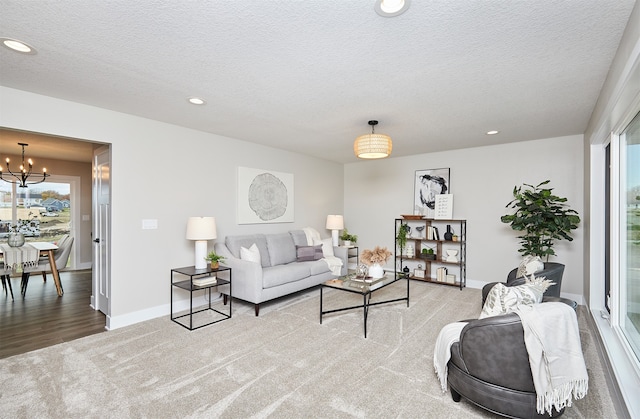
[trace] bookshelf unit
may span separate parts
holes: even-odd
[[[428,219],[409,216],[395,219],[395,255],[394,259],[397,275],[403,275],[403,268],[408,266],[410,279],[458,287],[461,289],[466,286],[466,253],[467,225],[466,220],[458,219]],[[406,245],[402,250],[399,246],[397,238],[401,224],[407,224],[409,228]],[[451,226],[452,234],[457,236],[457,240],[445,240],[445,234],[447,230],[447,226]],[[447,260],[447,250],[457,250],[456,261]],[[447,277],[439,275],[440,268],[445,268],[448,275],[455,275],[455,279],[447,281]],[[434,250],[433,260],[422,253],[422,249],[430,249]]]

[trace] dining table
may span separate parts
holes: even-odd
[[[59,273],[55,261],[55,257],[54,251],[59,248],[56,244],[49,242],[39,242],[29,242],[24,245],[29,245],[33,247],[39,251],[40,255],[47,257],[51,268],[51,272],[54,279],[54,282],[58,296],[62,296],[64,292],[61,283]],[[4,256],[2,246],[0,246],[0,251],[4,260]]]

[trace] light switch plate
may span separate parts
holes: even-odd
[[[156,219],[143,219],[142,222],[142,229],[157,229],[158,227],[158,220]]]

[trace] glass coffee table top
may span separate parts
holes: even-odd
[[[379,289],[401,278],[396,278],[394,273],[385,274],[384,277],[376,279],[369,277],[364,278],[356,277],[355,272],[341,277],[324,282],[323,285],[327,287],[346,290],[346,291],[359,292],[364,294]]]

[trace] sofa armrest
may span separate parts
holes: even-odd
[[[225,257],[223,265],[232,269],[232,296],[249,302],[256,303],[261,302],[260,295],[261,297],[263,286],[263,271],[260,263],[252,262],[236,258],[228,249],[225,244],[215,243],[215,249],[216,253]],[[225,289],[228,294],[228,287],[220,286],[220,292],[225,293]]]
[[[341,270],[341,276],[343,276],[347,274],[348,270],[348,248],[345,247],[335,246],[333,247],[334,255],[334,256],[339,258],[343,263]]]

